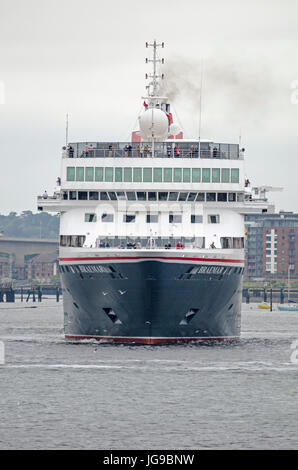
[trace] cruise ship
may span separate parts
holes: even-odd
[[[245,234],[244,215],[250,212],[267,212],[270,207],[264,189],[252,188],[246,177],[244,165],[244,150],[236,143],[225,143],[201,138],[185,139],[181,130],[174,121],[170,103],[163,88],[162,59],[158,58],[157,50],[165,44],[154,41],[145,45],[152,50],[152,56],[145,61],[152,64],[152,73],[146,74],[148,80],[145,94],[142,98],[143,109],[138,119],[140,129],[132,132],[131,142],[68,142],[62,151],[61,174],[54,194],[38,196],[38,210],[60,212],[60,240],[59,263],[63,294],[64,322],[65,338],[69,340],[93,339],[110,342],[150,344],[239,339],[241,329],[241,308]]]

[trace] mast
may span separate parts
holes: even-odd
[[[148,92],[148,96],[146,97],[148,100],[148,105],[151,110],[151,127],[152,149],[152,157],[154,157],[154,147],[155,143],[154,126],[154,111],[153,111],[161,97],[158,96],[160,88],[158,78],[164,79],[164,74],[158,75],[157,72],[157,63],[161,63],[164,64],[164,58],[158,59],[157,56],[157,47],[161,47],[164,48],[164,42],[158,44],[156,40],[151,43],[146,42],[146,48],[151,47],[153,48],[153,54],[152,59],[146,58],[146,63],[152,62],[153,66],[153,74],[146,74],[144,78],[151,78],[152,80],[147,88]]]
[[[201,61],[201,68],[200,87],[200,96],[199,115],[199,145],[198,149],[199,159],[201,156],[201,151],[200,153],[201,143],[201,127],[202,109],[202,92],[203,74],[203,61]]]

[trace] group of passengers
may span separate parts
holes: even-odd
[[[168,145],[163,149],[168,158],[173,157],[178,158],[182,156],[193,158],[199,158],[199,147],[193,145],[188,149],[181,151],[178,143],[173,142],[172,145]],[[136,156],[142,158],[152,157],[152,150],[151,146],[138,143],[136,147]],[[209,154],[205,156],[216,158],[220,158],[220,152],[215,145],[211,151],[210,145],[208,150],[200,150],[204,154]],[[126,144],[123,149],[124,153],[124,157],[129,157],[134,156],[133,147],[131,144]],[[74,148],[69,144],[66,148],[69,158],[74,158]],[[90,154],[88,145],[86,145],[80,156],[88,158]],[[113,145],[109,143],[108,150],[108,156],[111,157],[113,156]]]

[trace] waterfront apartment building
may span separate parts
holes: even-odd
[[[298,279],[298,214],[282,211],[278,213],[249,214],[245,216],[246,235],[245,254],[246,261],[245,266],[244,277],[246,280],[259,279],[287,279],[289,274],[292,279]]]

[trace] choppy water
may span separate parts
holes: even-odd
[[[0,449],[245,449],[298,449],[298,364],[291,362],[291,344],[298,339],[298,312],[284,312],[259,310],[254,306],[243,305],[242,326],[242,340],[233,344],[150,346],[115,346],[93,342],[66,343],[63,337],[62,305],[46,298],[41,304],[26,303],[0,304],[0,339],[5,344],[5,364],[0,367]]]

